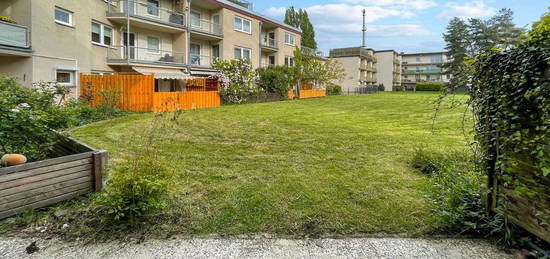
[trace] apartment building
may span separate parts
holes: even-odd
[[[0,15],[9,17],[17,23],[0,22],[0,74],[16,77],[21,83],[28,86],[37,81],[55,81],[78,92],[78,73],[102,74],[126,73],[155,74],[157,91],[174,91],[182,89],[182,80],[194,76],[207,76],[213,74],[212,64],[214,59],[249,59],[255,68],[265,65],[292,65],[294,48],[300,45],[302,31],[251,11],[249,2],[237,0],[230,1],[222,0],[62,0],[38,1],[34,0],[1,0],[0,5]]]
[[[367,87],[373,87],[377,82],[377,67],[376,69],[377,60],[375,56],[375,52],[373,49],[361,47],[353,47],[349,48],[345,48],[331,49],[328,57],[341,63],[347,75],[342,82],[342,89],[343,93],[348,94],[355,93],[358,89],[356,88]]]
[[[449,83],[450,75],[446,74],[444,70],[441,66],[450,60],[446,52],[433,52],[429,53],[419,53],[401,54],[402,60],[402,85],[408,89],[414,89],[416,82],[436,82]]]
[[[384,86],[385,91],[398,91],[402,89],[401,82],[401,57],[396,51],[392,50],[381,50],[379,51],[375,51],[375,56],[377,60],[376,66],[377,70],[377,84]]]

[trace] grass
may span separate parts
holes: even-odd
[[[170,130],[161,141],[163,159],[171,163],[177,174],[172,192],[176,198],[166,210],[160,212],[154,232],[165,234],[179,233],[202,234],[236,234],[267,233],[289,235],[386,233],[416,235],[432,233],[440,228],[437,216],[432,213],[432,206],[425,197],[430,185],[428,177],[410,167],[410,159],[419,146],[442,151],[466,148],[462,134],[462,109],[443,109],[435,126],[436,134],[432,134],[433,101],[438,95],[433,93],[380,93],[373,95],[351,96],[338,96],[316,99],[223,107],[185,112],[179,119],[180,125]],[[154,120],[153,114],[137,114],[113,120],[101,122],[78,128],[70,132],[73,136],[98,148],[109,150],[112,163],[120,163],[143,125]]]

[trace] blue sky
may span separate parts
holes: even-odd
[[[270,17],[283,20],[285,8],[292,5],[298,8],[305,8],[308,12],[316,30],[316,38],[320,49],[328,55],[328,50],[332,48],[357,46],[361,45],[362,9],[367,9],[367,46],[378,50],[385,49],[393,49],[399,52],[419,52],[442,51],[444,47],[442,36],[449,19],[456,16],[466,18],[470,17],[489,18],[501,8],[511,8],[515,13],[515,21],[518,26],[527,27],[533,22],[539,20],[540,16],[547,11],[550,4],[550,0],[454,0],[450,1],[434,0],[303,0],[299,1],[283,0],[272,1],[262,0],[252,0],[255,10]]]

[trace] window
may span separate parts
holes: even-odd
[[[237,31],[243,32],[251,34],[251,21],[237,16],[236,15],[235,20],[234,29]]]
[[[92,42],[98,44],[106,46],[110,46],[112,45],[113,29],[103,24],[95,22],[92,22],[92,28],[91,32]]]
[[[62,9],[58,7],[55,7],[55,20],[56,22],[64,25],[73,26],[73,13],[69,11]]]
[[[293,57],[287,56],[285,58],[285,65],[288,66],[294,66],[294,62]]]
[[[432,56],[431,58],[431,62],[434,63],[440,63],[442,61],[441,56]]]
[[[421,62],[421,58],[420,57],[416,57],[416,62]]]
[[[61,70],[57,70],[56,73],[56,81],[59,85],[64,86],[73,86],[75,85],[74,78],[74,71]]]
[[[296,42],[295,44],[295,35],[293,35],[289,33],[285,33],[285,44],[286,44],[290,45],[295,46]]]
[[[147,50],[149,53],[153,53],[158,54],[160,51],[160,42],[159,38],[148,36],[147,39]]]
[[[159,10],[160,4],[158,0],[147,0],[147,14],[154,16],[159,16]]]
[[[272,55],[268,57],[268,64],[271,65],[275,65],[276,61],[275,63],[275,56]]]
[[[193,11],[192,10],[190,14],[191,16],[191,22],[190,20],[191,26],[196,27],[201,27],[201,14],[197,12]]]
[[[251,50],[247,48],[236,47],[234,50],[235,59],[243,59],[250,60],[251,58]]]
[[[196,65],[200,65],[201,63],[201,45],[199,44],[191,43],[190,46],[190,50],[191,64]]]

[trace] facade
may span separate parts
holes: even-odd
[[[449,58],[446,52],[434,52],[432,53],[423,53],[401,54],[402,60],[402,78],[403,86],[409,89],[414,89],[416,82],[436,82],[449,83],[450,75],[446,74],[442,67],[441,67],[444,63],[449,62]]]
[[[398,91],[402,89],[401,82],[401,57],[396,51],[392,50],[383,50],[375,52],[375,56],[377,60],[376,66],[377,70],[377,84],[384,86],[385,91]]]
[[[252,5],[244,1],[208,0],[53,0],[47,1],[25,0],[2,0],[0,4],[0,15],[12,18],[17,24],[0,22],[0,74],[16,77],[25,86],[41,81],[55,81],[78,92],[78,73],[102,74],[127,73],[155,74],[157,91],[174,91],[182,89],[181,80],[194,76],[207,76],[213,74],[212,64],[214,59],[250,59],[254,68],[264,65],[293,65],[293,50],[301,43],[301,31],[297,29],[260,15],[249,9]]]
[[[336,60],[342,64],[347,75],[342,82],[342,90],[345,94],[357,92],[357,88],[366,87],[374,87],[377,82],[377,60],[375,56],[375,52],[373,49],[360,47],[353,47],[351,48],[347,48],[331,49],[329,56],[330,59]]]

